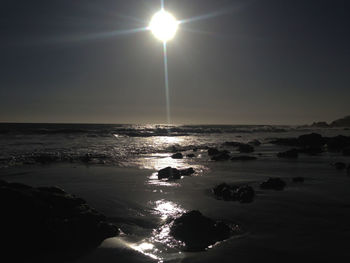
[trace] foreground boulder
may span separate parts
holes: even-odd
[[[213,188],[213,192],[215,196],[226,201],[238,201],[242,203],[249,203],[253,201],[255,196],[255,192],[253,188],[251,186],[245,185],[231,185],[224,183],[223,183]]]
[[[260,184],[260,187],[263,189],[282,190],[285,188],[286,184],[282,179],[278,178],[269,178],[268,180]]]
[[[185,243],[186,249],[192,251],[200,251],[205,249],[219,241],[224,240],[228,238],[232,235],[232,231],[230,227],[223,222],[215,221],[209,218],[204,216],[198,211],[191,211],[184,214],[180,217],[174,220],[170,230],[170,234],[176,239],[181,241]]]
[[[92,208],[82,199],[69,194],[57,187],[48,187],[34,188],[23,184],[0,181],[0,201],[1,209],[0,226],[2,249],[2,255],[10,255],[13,262],[17,262],[22,259],[26,262],[62,262],[67,259],[79,257],[81,255],[98,246],[104,239],[116,236],[119,231],[115,226],[106,222],[106,217]]]
[[[175,168],[169,167],[167,167],[158,171],[158,179],[180,179],[182,175],[183,176],[188,176],[195,173],[195,171],[193,168],[181,169],[180,170]]]

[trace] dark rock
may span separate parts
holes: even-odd
[[[311,126],[311,127],[326,128],[330,127],[330,125],[326,122],[314,122]]]
[[[302,177],[294,177],[293,180],[294,183],[303,183],[305,179]]]
[[[350,116],[346,116],[346,117],[333,121],[331,124],[332,127],[350,127]]]
[[[183,176],[189,176],[195,173],[195,170],[192,168],[182,169],[180,170],[175,168],[167,167],[158,171],[158,179],[180,179],[182,175]]]
[[[190,158],[195,158],[196,157],[195,154],[187,154],[187,157]]]
[[[47,154],[41,154],[37,156],[35,156],[33,157],[34,161],[41,164],[49,164],[55,162],[59,159],[57,155]]]
[[[74,258],[78,257],[96,247],[105,239],[117,235],[119,231],[115,226],[106,222],[106,217],[89,206],[83,199],[77,198],[55,187],[43,188],[36,188],[17,183],[0,183],[0,203],[1,209],[0,226],[2,250],[2,257],[11,256],[11,262],[65,262]]]
[[[182,159],[183,157],[182,153],[176,153],[171,156],[173,159]]]
[[[244,203],[248,203],[252,202],[255,196],[255,192],[253,188],[247,185],[229,185],[225,183],[223,183],[213,188],[213,191],[214,195],[226,201],[238,201]]]
[[[236,157],[232,157],[231,160],[234,161],[246,161],[257,160],[257,157],[251,156],[234,156]]]
[[[241,144],[238,149],[240,153],[249,153],[254,152],[254,147],[248,144]]]
[[[211,160],[216,161],[222,161],[229,160],[231,157],[227,151],[222,151],[212,157]]]
[[[312,147],[305,147],[307,148],[298,149],[298,152],[301,153],[302,153],[314,156],[315,155],[321,154],[323,151],[323,149],[322,148]]]
[[[262,143],[258,140],[257,139],[253,140],[247,143],[254,146],[260,146],[261,144]]]
[[[181,175],[184,176],[189,176],[195,173],[195,170],[192,168],[186,168],[188,169],[183,169],[179,170]]]
[[[231,141],[233,142],[225,142],[224,141],[223,146],[234,147],[238,147],[243,143],[237,142]]]
[[[280,158],[298,158],[299,153],[297,149],[293,149],[289,150],[285,152],[281,152],[276,155]]]
[[[299,142],[297,138],[280,138],[276,139],[272,141],[270,141],[270,143],[278,145],[289,146],[299,146]]]
[[[344,156],[350,156],[350,147],[343,149],[343,153],[342,151],[343,155]]]
[[[211,156],[219,154],[220,152],[218,149],[214,148],[209,148],[208,151],[208,155]]]
[[[269,178],[268,180],[260,184],[260,187],[263,189],[283,190],[285,188],[286,184],[284,181],[279,178]]]
[[[302,135],[298,137],[298,141],[300,146],[302,147],[317,148],[322,148],[325,143],[325,139],[319,134],[315,133],[311,133],[311,134]]]
[[[181,241],[185,243],[186,248],[191,251],[200,251],[205,249],[219,241],[225,240],[231,236],[232,232],[231,228],[227,225],[221,222],[217,222],[209,218],[204,216],[198,211],[191,211],[184,214],[180,217],[174,220],[170,230],[170,234],[176,239]]]
[[[346,164],[342,162],[336,162],[335,164],[334,162],[334,167],[338,170],[342,170],[346,168]]]
[[[167,167],[158,171],[158,179],[166,179],[164,178],[171,179],[180,179],[181,175],[180,171],[178,169],[169,167]]]
[[[338,152],[343,150],[346,148],[350,147],[350,137],[348,136],[339,135],[334,137],[328,138],[326,138],[326,141],[327,149],[332,152]]]

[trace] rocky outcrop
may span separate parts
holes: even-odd
[[[184,242],[186,249],[190,251],[201,251],[207,249],[211,245],[215,244],[216,242],[224,240],[228,238],[232,235],[232,229],[226,224],[222,222],[216,221],[204,216],[198,211],[191,211],[184,214],[178,218],[174,220],[170,230],[170,234],[176,239]]]
[[[12,262],[18,262],[22,259],[26,262],[62,262],[68,258],[77,257],[86,252],[96,247],[105,239],[117,235],[119,231],[114,225],[107,223],[106,217],[92,208],[82,199],[69,194],[57,187],[44,187],[36,188],[18,183],[9,183],[4,181],[0,181],[0,204],[1,208],[0,225],[0,236],[2,247],[2,256],[10,255]]]
[[[183,157],[182,153],[176,153],[171,156],[173,159],[183,159]]]
[[[211,157],[211,160],[216,161],[225,161],[230,159],[231,157],[228,151],[219,151],[218,153]]]
[[[350,116],[346,116],[346,117],[333,121],[331,124],[332,127],[350,127]]]
[[[282,179],[278,178],[269,178],[268,180],[260,184],[260,187],[263,189],[282,190],[285,188],[286,184]]]
[[[195,170],[192,168],[182,169],[178,169],[170,167],[167,167],[158,171],[158,179],[180,179],[182,175],[183,176],[189,176],[195,173]]]
[[[283,152],[278,153],[277,156],[280,158],[298,158],[299,153],[297,149],[293,149]]]
[[[251,186],[245,185],[231,185],[224,183],[222,183],[213,188],[213,192],[215,196],[226,201],[238,201],[242,203],[249,203],[253,201],[255,196],[255,192],[253,188]]]

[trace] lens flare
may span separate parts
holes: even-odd
[[[163,9],[159,11],[153,16],[149,25],[149,28],[154,36],[158,39],[164,42],[166,42],[174,38],[175,35],[177,31],[179,23],[175,17],[171,14]]]

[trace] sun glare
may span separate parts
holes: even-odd
[[[158,39],[164,42],[166,42],[174,38],[175,35],[177,31],[179,23],[173,15],[163,9],[162,9],[153,16],[149,25],[149,28],[154,36]]]

